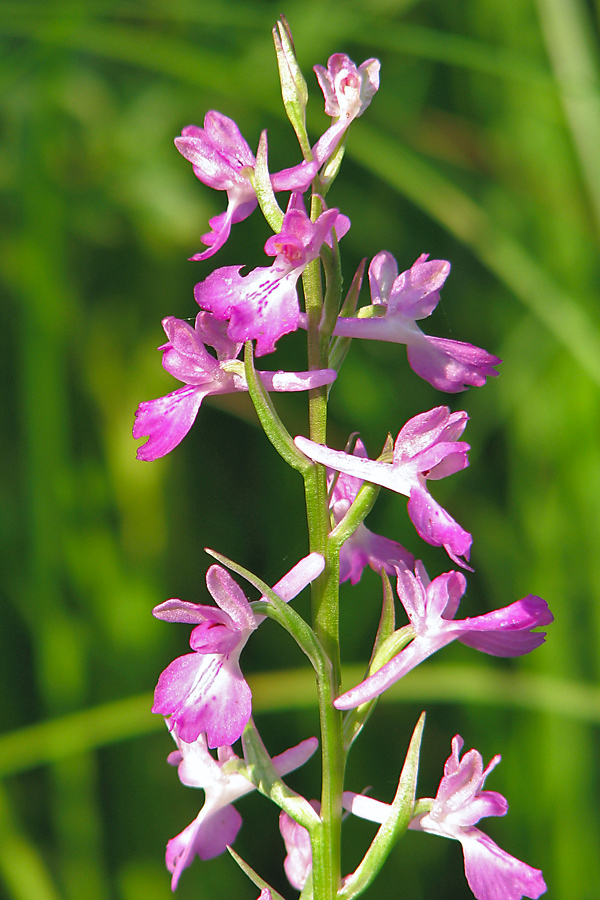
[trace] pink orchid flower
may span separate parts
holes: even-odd
[[[182,870],[190,866],[196,855],[202,860],[208,860],[224,852],[233,843],[242,823],[242,818],[232,803],[255,789],[255,785],[237,770],[233,764],[239,760],[231,746],[219,746],[217,760],[209,753],[205,734],[201,734],[194,742],[188,743],[182,740],[176,729],[171,731],[179,749],[168,756],[168,763],[178,766],[179,778],[184,785],[196,788],[203,788],[205,792],[205,802],[196,819],[179,834],[168,842],[166,852],[166,867],[172,874],[171,890],[176,889]],[[277,773],[282,776],[301,766],[311,757],[318,745],[317,738],[310,738],[272,758]]]
[[[483,790],[486,777],[500,761],[500,756],[495,756],[484,771],[482,758],[478,751],[471,750],[459,759],[464,742],[458,734],[452,741],[452,752],[445,764],[444,773],[435,798],[430,800],[431,807],[428,812],[418,813],[409,824],[409,828],[460,841],[463,850],[466,879],[476,900],[520,900],[525,897],[536,900],[547,890],[541,871],[530,866],[504,851],[474,825],[483,817],[505,815],[508,809],[507,801],[499,792]],[[383,824],[390,815],[391,805],[351,792],[344,792],[343,806],[358,817]]]
[[[336,53],[329,58],[327,68],[317,64],[314,69],[325,99],[325,113],[333,118],[332,124],[319,140],[313,149],[314,156],[320,166],[331,156],[340,140],[350,124],[366,110],[379,87],[380,61],[371,57],[358,67],[349,57],[342,53]]]
[[[256,164],[256,158],[233,120],[216,111],[210,111],[205,115],[204,128],[193,125],[183,128],[181,137],[175,138],[175,144],[180,153],[192,163],[194,173],[201,182],[212,188],[227,191],[228,206],[226,211],[210,219],[211,231],[200,238],[208,249],[191,257],[192,260],[204,260],[215,254],[224,244],[229,236],[232,224],[247,219],[257,206],[257,198],[250,178]],[[275,191],[306,191],[316,173],[317,163],[300,162],[297,166],[271,175],[271,183]]]
[[[461,620],[454,619],[466,587],[466,579],[462,573],[452,571],[439,576],[430,582],[420,560],[416,566],[414,575],[406,569],[397,568],[397,592],[414,630],[414,639],[390,661],[360,684],[336,699],[334,705],[339,709],[350,709],[376,697],[442,647],[456,640],[487,654],[502,657],[514,657],[526,654],[541,645],[545,638],[545,632],[536,632],[531,629],[550,624],[554,619],[545,600],[530,594],[506,607],[478,616]]]
[[[349,220],[335,209],[328,209],[313,223],[306,214],[300,194],[293,193],[283,220],[281,232],[268,239],[265,245],[265,253],[276,258],[270,267],[256,268],[244,277],[239,274],[241,266],[229,266],[218,269],[194,287],[196,300],[201,308],[210,310],[219,321],[228,320],[227,335],[233,341],[257,340],[256,355],[260,356],[274,351],[277,341],[281,336],[298,329],[300,312],[296,288],[297,281],[308,264],[319,256],[320,249],[330,236],[331,231],[335,226],[338,239],[349,229]]]
[[[225,323],[217,321],[211,313],[203,311],[197,314],[194,327],[180,319],[168,316],[161,322],[169,340],[158,349],[163,351],[162,365],[167,371],[186,385],[163,397],[140,403],[136,412],[133,433],[135,439],[148,436],[149,440],[137,449],[137,459],[148,461],[163,457],[182,441],[192,427],[204,398],[210,395],[224,394],[249,390],[243,372],[228,371],[226,365],[239,356],[242,345],[227,338]],[[309,372],[258,372],[267,391],[302,391],[332,383],[337,374],[331,368]],[[207,348],[212,347],[216,352],[216,358]]]
[[[362,310],[357,317],[339,317],[334,330],[335,335],[406,344],[410,367],[422,378],[439,390],[452,393],[464,390],[470,385],[479,386],[484,384],[487,376],[497,376],[495,368],[502,360],[484,350],[467,343],[428,336],[421,331],[416,321],[431,315],[439,301],[441,289],[450,270],[450,263],[443,260],[428,260],[428,254],[422,254],[409,270],[399,275],[396,261],[390,253],[382,251],[372,259],[369,271],[373,315],[367,318]]]
[[[302,436],[295,437],[295,444],[312,460],[347,475],[385,487],[408,497],[408,513],[419,535],[432,546],[444,546],[451,559],[458,565],[469,568],[459,557],[468,560],[472,538],[430,495],[425,481],[440,479],[461,470],[468,465],[467,453],[470,448],[468,444],[457,440],[464,430],[468,417],[466,412],[451,413],[447,407],[441,406],[412,418],[403,427],[395,440],[392,463],[362,458],[315,443]]]
[[[190,646],[194,652],[177,658],[161,673],[155,690],[153,712],[170,717],[168,723],[170,729],[176,729],[178,737],[186,743],[194,742],[202,732],[206,733],[209,747],[213,748],[234,743],[240,736],[251,715],[251,691],[240,670],[239,656],[251,633],[258,627],[264,616],[255,616],[242,590],[223,567],[213,564],[206,574],[207,588],[219,607],[205,606],[175,599],[168,600],[153,609],[154,616],[165,621],[197,625],[190,635]],[[323,571],[325,559],[317,553],[311,553],[290,570],[272,589],[285,603],[292,599]]]

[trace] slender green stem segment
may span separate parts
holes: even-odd
[[[304,474],[310,549],[321,553],[327,561],[323,573],[312,584],[312,604],[313,628],[331,663],[327,677],[316,676],[320,715],[322,754],[321,828],[311,834],[313,861],[313,888],[315,900],[335,900],[341,881],[341,830],[343,779],[345,757],[342,734],[342,717],[332,704],[340,689],[339,605],[339,547],[331,544],[329,534],[331,529],[325,467],[312,463],[310,470]],[[319,331],[323,306],[320,263],[316,260],[307,266],[303,274],[305,305],[308,321],[308,363],[311,370],[326,367],[328,353]],[[310,439],[320,443],[326,443],[327,388],[320,388],[309,392]],[[313,196],[311,219],[315,220],[322,211],[322,202],[318,196]]]

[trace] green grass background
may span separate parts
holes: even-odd
[[[390,801],[412,727],[422,708],[428,709],[420,779],[420,795],[432,795],[456,731],[485,756],[504,755],[487,786],[508,796],[510,815],[484,824],[501,846],[544,870],[552,899],[595,900],[600,896],[599,771],[600,452],[599,447],[600,329],[599,307],[600,148],[599,9],[594,0],[337,0],[291,0],[287,2],[30,2],[0,2],[0,241],[2,413],[0,516],[3,564],[0,641],[0,896],[15,900],[166,900],[170,895],[163,845],[196,815],[202,794],[183,788],[164,759],[173,746],[161,722],[149,713],[151,691],[162,667],[186,649],[186,631],[153,620],[149,610],[168,596],[206,602],[207,544],[274,582],[307,550],[301,485],[267,443],[242,395],[204,406],[193,431],[169,458],[150,464],[136,462],[131,427],[136,404],[171,390],[174,382],[160,367],[161,317],[194,315],[193,285],[211,271],[211,263],[186,262],[225,198],[203,187],[171,144],[174,136],[213,107],[236,119],[252,147],[267,126],[273,170],[298,162],[298,151],[280,102],[270,30],[282,10],[290,21],[311,92],[309,123],[313,139],[327,126],[312,66],[337,51],[382,60],[382,85],[368,112],[352,129],[342,172],[329,198],[353,220],[342,247],[347,282],[361,258],[389,248],[406,269],[422,251],[452,261],[453,268],[429,331],[482,346],[504,358],[500,378],[460,396],[444,397],[409,371],[403,347],[356,342],[331,396],[331,442],[341,447],[349,431],[359,429],[372,455],[408,417],[442,402],[470,413],[471,468],[433,487],[435,494],[474,536],[473,566],[462,615],[475,615],[533,592],[547,599],[556,617],[546,645],[524,660],[498,661],[452,646],[406,678],[376,713],[350,759],[348,786]],[[299,652],[268,622],[244,651],[245,671],[253,672],[258,725],[272,754],[317,731],[311,681],[272,673],[304,665]],[[458,844],[412,833],[393,852],[369,898],[469,898]],[[287,895],[275,809],[255,794],[238,804],[245,821],[235,849]],[[365,660],[376,624],[381,587],[369,570],[358,587],[342,589],[344,658],[348,666]],[[231,860],[225,857],[186,870],[178,894],[187,898],[255,900],[256,892]],[[368,524],[422,554],[433,577],[449,568],[444,552],[419,543],[399,497],[381,496]],[[263,265],[268,228],[257,214],[237,227],[215,264]],[[345,870],[355,867],[374,830],[366,823],[347,821]],[[304,367],[300,337],[287,337],[268,367]],[[293,434],[306,426],[303,397],[282,397],[281,412]],[[312,797],[318,792],[318,762],[312,762],[289,782]]]

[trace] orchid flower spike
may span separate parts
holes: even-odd
[[[227,210],[209,220],[211,231],[200,238],[208,249],[191,257],[192,260],[204,260],[215,254],[224,244],[229,236],[232,224],[247,219],[257,206],[257,199],[251,179],[256,162],[256,158],[233,120],[216,111],[209,111],[205,117],[203,128],[191,124],[183,129],[181,137],[175,138],[175,144],[180,153],[192,163],[194,173],[199,180],[210,188],[227,191],[228,203]],[[318,169],[316,163],[303,161],[299,165],[272,175],[271,180],[274,191],[306,191]]]
[[[390,576],[398,565],[412,569],[414,565],[414,556],[397,542],[373,533],[362,522],[355,531],[343,544],[340,551],[340,584],[349,579],[352,584],[356,584],[360,579],[365,566],[369,565],[378,574],[383,568]],[[334,526],[340,522],[357,496],[363,481],[351,475],[334,473],[331,469],[328,474],[328,486],[330,493],[330,508]],[[358,439],[353,450],[353,456],[365,459],[367,455],[363,442]]]
[[[209,748],[233,744],[240,736],[251,715],[251,691],[240,670],[239,656],[250,635],[263,619],[255,616],[244,593],[225,569],[213,564],[206,574],[207,588],[219,607],[205,606],[175,599],[168,600],[152,610],[154,616],[165,621],[197,625],[190,635],[190,646],[194,652],[175,659],[160,675],[154,696],[153,712],[169,716],[168,725],[171,730],[176,729],[178,737],[186,743],[192,743],[205,731]],[[289,602],[323,571],[325,561],[319,553],[311,553],[290,570],[272,589],[285,602]]]
[[[178,748],[169,755],[168,763],[178,766],[179,778],[184,785],[205,790],[205,802],[196,819],[179,834],[168,842],[166,853],[166,867],[172,874],[171,890],[176,889],[181,873],[197,856],[202,860],[208,860],[222,853],[233,843],[242,823],[242,818],[231,803],[255,789],[255,785],[234,766],[239,760],[231,746],[219,746],[217,760],[212,756],[207,747],[206,735],[202,734],[190,744],[182,740],[176,728],[172,732]],[[279,775],[283,776],[304,764],[318,747],[318,740],[314,737],[306,740],[273,758],[272,762]]]
[[[372,303],[371,316],[366,316],[366,310],[360,310],[358,317],[339,317],[334,330],[334,335],[385,341],[406,344],[409,365],[422,378],[439,390],[452,393],[464,390],[470,385],[479,386],[484,384],[487,376],[495,376],[499,373],[493,368],[501,363],[500,358],[468,343],[425,335],[417,325],[417,321],[430,315],[439,302],[441,289],[450,270],[450,263],[443,260],[428,260],[428,254],[422,254],[409,270],[399,275],[396,261],[390,253],[383,251],[374,257],[369,268],[369,276]]]
[[[468,465],[467,453],[470,445],[457,441],[464,430],[468,417],[466,412],[451,413],[447,407],[440,406],[410,419],[399,432],[394,445],[392,463],[367,459],[331,449],[301,436],[295,438],[296,445],[309,458],[344,474],[385,487],[409,497],[408,513],[420,537],[434,546],[444,546],[451,559],[460,566],[469,568],[460,558],[469,559],[472,538],[429,494],[425,483],[430,479],[437,480],[459,471]]]
[[[501,657],[514,657],[526,654],[541,645],[545,639],[545,632],[535,632],[534,628],[550,624],[554,619],[545,600],[530,594],[506,607],[480,616],[458,620],[453,619],[466,588],[466,580],[463,574],[455,571],[447,572],[430,582],[422,563],[418,561],[413,574],[406,569],[397,568],[397,592],[414,630],[414,639],[390,661],[360,684],[336,699],[334,705],[339,709],[349,709],[373,699],[442,647],[456,639],[482,652]]]
[[[298,329],[300,312],[296,288],[297,281],[308,264],[319,256],[321,247],[330,237],[332,228],[336,228],[337,239],[341,238],[349,228],[349,220],[335,209],[329,209],[322,213],[313,224],[307,215],[300,194],[292,193],[280,232],[268,239],[265,245],[265,253],[276,258],[271,267],[256,268],[244,277],[239,274],[241,266],[230,266],[217,269],[195,287],[195,298],[201,308],[210,310],[219,321],[228,320],[227,335],[232,341],[256,340],[256,355],[260,356],[274,351],[277,341],[281,336]]]
[[[149,440],[137,449],[137,459],[148,461],[163,457],[178,445],[191,429],[203,401],[207,396],[249,390],[240,362],[240,371],[232,371],[226,366],[238,357],[243,344],[234,342],[227,336],[225,323],[217,321],[211,313],[202,311],[197,314],[194,328],[189,323],[174,317],[167,317],[161,322],[169,340],[158,349],[163,351],[162,365],[167,371],[186,385],[161,398],[140,403],[136,412],[133,433],[135,439],[148,436]],[[279,392],[302,391],[332,383],[336,376],[334,369],[322,369],[309,372],[262,371],[258,373],[266,390]],[[215,349],[216,357],[209,351],[208,347]]]

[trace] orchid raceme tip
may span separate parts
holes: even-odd
[[[462,573],[453,571],[441,575],[430,582],[422,564],[417,562],[414,575],[406,569],[397,568],[397,593],[406,612],[415,635],[411,643],[386,664],[359,685],[337,698],[334,705],[339,709],[349,709],[373,699],[442,647],[456,640],[482,652],[501,657],[516,657],[532,651],[544,642],[545,634],[532,629],[550,624],[554,619],[545,600],[533,595],[529,595],[505,608],[464,620],[453,619],[466,588],[466,579]]]
[[[467,453],[470,445],[458,441],[466,425],[468,417],[465,412],[450,413],[448,407],[438,407],[413,418],[401,429],[395,441],[391,463],[368,459],[332,449],[301,436],[295,438],[296,446],[312,460],[344,474],[385,487],[409,497],[408,513],[419,535],[433,546],[444,546],[451,559],[460,566],[467,567],[460,557],[468,561],[472,537],[431,497],[425,485],[428,479],[436,480],[459,471],[468,465]]]
[[[497,375],[501,359],[472,344],[425,334],[419,324],[435,311],[451,267],[449,261],[422,254],[402,273],[390,251],[377,252],[369,264],[370,303],[358,307],[367,260],[364,253],[349,288],[343,289],[349,217],[327,201],[344,157],[348,131],[367,110],[379,88],[380,62],[373,57],[357,65],[341,51],[314,68],[329,121],[320,137],[307,132],[308,85],[300,68],[289,23],[282,15],[273,31],[284,108],[304,161],[272,174],[264,127],[255,154],[234,121],[218,111],[208,110],[202,127],[188,125],[174,142],[202,184],[227,195],[226,209],[210,219],[203,250],[191,258],[205,263],[230,239],[232,227],[258,209],[270,231],[261,238],[269,265],[258,266],[248,257],[231,255],[239,264],[203,269],[194,279],[195,318],[163,317],[162,366],[180,385],[165,396],[138,404],[133,431],[139,460],[155,460],[169,454],[189,432],[206,397],[247,391],[251,423],[262,428],[268,469],[262,474],[244,440],[227,439],[246,456],[238,484],[211,456],[210,472],[223,508],[252,530],[240,551],[260,560],[263,529],[270,514],[291,545],[276,553],[283,559],[304,557],[276,584],[213,550],[205,582],[213,602],[201,604],[171,598],[153,609],[156,619],[191,626],[190,651],[172,661],[158,677],[152,711],[163,716],[178,748],[168,756],[184,785],[205,790],[204,804],[195,819],[167,844],[166,861],[175,890],[182,872],[196,857],[205,861],[227,850],[263,900],[284,900],[277,890],[231,847],[243,822],[234,802],[255,789],[277,807],[286,854],[283,866],[290,883],[307,900],[352,900],[368,889],[407,827],[459,840],[463,848],[467,880],[477,900],[536,900],[546,889],[541,873],[503,851],[475,826],[483,816],[506,814],[506,800],[483,786],[499,756],[484,770],[481,755],[473,749],[461,758],[462,740],[457,734],[435,798],[415,799],[425,711],[413,731],[391,805],[344,789],[346,755],[375,711],[375,699],[452,640],[497,657],[516,657],[540,647],[553,617],[545,600],[531,593],[502,609],[458,620],[458,606],[466,590],[466,576],[455,568],[431,579],[413,553],[420,540],[444,549],[457,568],[469,570],[472,536],[430,494],[430,484],[469,467],[469,444],[461,440],[469,415],[438,404],[412,416],[372,460],[355,432],[343,451],[327,447],[330,390],[337,391],[353,338],[405,345],[409,365],[426,383],[418,391],[457,393]],[[281,777],[306,762],[319,742],[313,737],[271,759],[252,715],[253,694],[240,666],[241,652],[267,617],[256,644],[255,661],[274,640],[264,659],[274,670],[253,682],[257,701],[268,684],[271,711],[315,703],[321,728],[321,797],[310,801]],[[379,574],[384,598],[363,682],[341,693],[344,616],[359,617],[365,632],[382,594],[356,605],[351,597],[367,566]],[[365,527],[382,487],[404,496],[414,529],[409,548]],[[354,871],[344,878],[341,871],[343,810],[382,824]],[[303,482],[308,534],[297,541],[298,509],[274,481],[282,459]],[[306,683],[293,672],[275,671],[275,651],[283,650],[290,636],[314,669]],[[284,370],[256,371],[255,359],[286,348],[301,362]],[[287,392],[307,392],[307,414],[297,418],[296,405],[276,395]],[[221,515],[210,492],[202,499],[202,527]],[[408,622],[399,626],[391,575]],[[310,596],[295,609],[285,605],[310,585]],[[233,577],[243,578],[261,599],[252,601]],[[393,164],[393,154],[382,152],[377,167]],[[400,384],[403,405],[411,402],[409,387]],[[383,739],[378,743],[378,766],[388,747]],[[365,139],[375,142],[368,126],[359,125]],[[376,220],[369,213],[357,235]],[[259,58],[243,52],[244,67]],[[357,396],[369,386],[356,383]],[[296,434],[308,422],[306,436]]]

